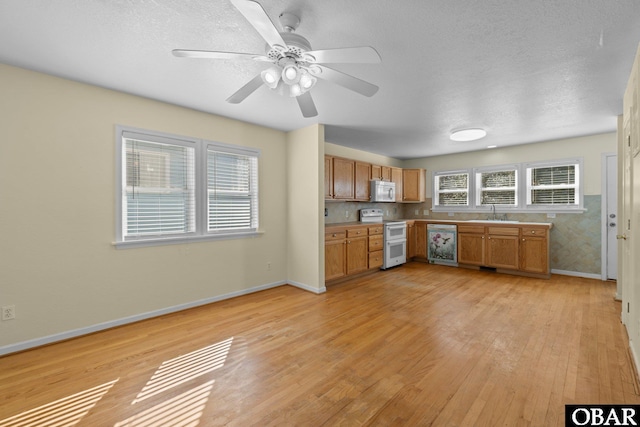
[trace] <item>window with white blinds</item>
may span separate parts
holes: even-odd
[[[443,212],[490,212],[496,208],[501,209],[503,213],[514,212],[544,211],[549,212],[580,212],[584,211],[583,180],[583,158],[573,158],[549,161],[511,164],[433,172],[433,210]]]
[[[517,190],[518,186],[518,172],[516,168],[511,169],[476,172],[476,204],[479,206],[495,205],[504,206],[518,206]]]
[[[435,186],[435,193],[434,202],[436,206],[467,206],[469,203],[469,173],[451,173],[437,174],[434,176]]]
[[[125,240],[133,238],[150,237],[191,233],[195,231],[195,151],[192,147],[147,141],[135,138],[124,138],[126,159],[126,185],[123,192],[123,235]]]
[[[527,176],[527,205],[564,206],[575,206],[579,205],[580,166],[578,162],[559,165],[529,165],[526,170]]]
[[[257,204],[257,156],[237,154],[221,151],[215,147],[209,147],[207,151],[207,159],[208,231],[222,231],[256,229],[258,219]]]
[[[117,226],[116,247],[143,246],[198,239],[239,237],[255,234],[258,228],[258,162],[260,151],[255,149],[184,137],[122,127],[118,126],[116,140],[119,160],[117,178],[118,197],[117,202]]]

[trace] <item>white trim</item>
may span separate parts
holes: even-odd
[[[327,287],[323,286],[320,288],[313,287],[309,285],[294,281],[288,280],[290,281],[287,281],[288,284],[301,289],[307,291],[317,294],[321,294],[326,292],[326,288]]]
[[[634,376],[638,374],[639,361],[636,353],[634,349],[633,340],[629,338],[629,348],[631,353],[632,359],[632,363],[634,364],[634,368],[633,372]],[[638,378],[634,378],[634,381],[638,381]]]
[[[550,273],[555,274],[570,276],[586,278],[593,279],[602,280],[600,274],[589,273],[570,271],[564,270],[552,269]]]
[[[603,281],[607,280],[609,275],[608,268],[608,219],[607,215],[608,207],[607,187],[608,177],[608,163],[607,161],[609,157],[617,157],[617,153],[611,152],[601,154],[601,273]],[[618,298],[619,291],[617,289],[616,298]]]
[[[164,308],[123,318],[101,323],[94,325],[21,342],[0,347],[0,356],[21,351],[89,334],[140,321],[188,309],[256,292],[292,283],[289,281],[279,281],[250,288],[192,302]],[[303,290],[308,290],[315,293],[320,293],[316,288],[307,287]],[[293,286],[301,288],[300,283]]]
[[[200,235],[188,237],[183,236],[174,238],[154,239],[149,239],[131,240],[123,242],[112,242],[112,245],[118,249],[124,249],[155,246],[202,242],[206,241],[223,240],[227,240],[243,238],[255,238],[260,236],[266,232],[263,231],[256,231],[252,232],[226,233],[209,233],[205,235]]]

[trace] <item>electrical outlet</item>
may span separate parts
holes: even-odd
[[[414,213],[416,216],[419,215],[419,211],[417,208]]]
[[[423,215],[425,216],[429,216],[429,211],[428,209],[424,209],[423,211]]]
[[[349,216],[349,212],[347,211],[345,211],[345,217],[348,218]]]
[[[271,262],[267,262],[266,264],[267,268],[267,271],[271,271]]]
[[[8,306],[3,306],[2,309],[2,321],[15,319],[15,305],[10,305]]]

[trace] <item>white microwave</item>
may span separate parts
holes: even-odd
[[[395,202],[395,184],[394,182],[375,180],[370,180],[370,197],[372,202]]]

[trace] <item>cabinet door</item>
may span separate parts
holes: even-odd
[[[383,166],[381,166],[381,179],[385,181],[391,181],[391,167]]]
[[[355,195],[354,191],[355,161],[341,158],[333,158],[333,199],[340,199],[353,200]]]
[[[340,240],[325,241],[325,279],[326,281],[345,276],[346,272],[346,242],[345,238]]]
[[[361,201],[370,201],[370,183],[371,165],[367,163],[355,162],[355,199]]]
[[[347,272],[348,275],[367,270],[368,266],[368,238],[366,237],[361,237],[347,238],[346,252]]]
[[[396,194],[395,201],[398,202],[402,202],[403,196],[403,173],[401,168],[391,168],[391,181],[395,183],[396,190],[395,193]]]
[[[462,264],[479,265],[477,266],[484,265],[485,252],[485,241],[484,234],[470,233],[458,233],[458,263]]]
[[[427,223],[416,223],[415,226],[416,239],[415,254],[416,257],[427,259]]]
[[[521,255],[521,260],[520,269],[527,272],[544,274],[548,274],[548,249],[547,238],[541,237],[534,237],[526,236],[521,239],[520,245]]]
[[[514,235],[495,235],[489,234],[487,237],[487,265],[493,267],[518,270],[519,266],[519,237]]]
[[[381,180],[382,178],[382,167],[378,165],[371,165],[371,174],[370,176],[372,180]]]
[[[402,169],[403,177],[403,183],[402,187],[403,193],[403,202],[421,202],[425,200],[425,169]]]
[[[325,199],[331,199],[333,196],[333,158],[330,156],[325,156],[324,163],[324,195]]]
[[[415,223],[407,223],[407,258],[410,259],[416,256],[416,232]]]

